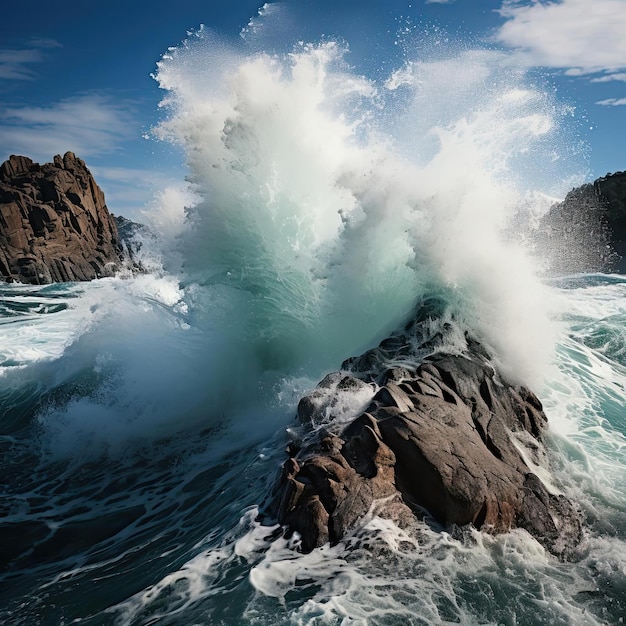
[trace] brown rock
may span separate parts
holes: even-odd
[[[106,205],[104,196],[84,162],[68,151],[62,158],[58,155],[54,157],[54,162],[40,165],[23,156],[12,156],[0,166],[0,274],[5,280],[39,284],[54,282],[81,281],[112,275],[122,260],[122,251],[115,222]]]
[[[417,366],[385,369],[385,362],[398,362],[396,350],[406,357],[405,342],[399,336],[358,358],[347,361],[353,371],[329,376],[320,384],[326,389],[329,381],[361,379],[366,384],[376,380],[380,386],[369,407],[342,431],[316,437],[286,461],[270,500],[269,511],[291,531],[300,532],[304,552],[328,542],[337,542],[351,530],[378,504],[378,513],[401,523],[414,515],[423,516],[425,511],[443,527],[471,524],[484,531],[499,533],[518,527],[525,528],[553,553],[564,557],[577,546],[582,526],[575,508],[564,496],[551,492],[529,467],[545,464],[541,437],[548,423],[540,402],[530,390],[503,380],[492,366],[482,346],[469,338],[465,355],[434,352]],[[299,416],[304,423],[315,421],[320,389],[311,392],[312,401],[300,405]],[[411,330],[419,336],[419,322]]]

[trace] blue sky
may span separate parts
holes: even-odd
[[[163,114],[157,106],[163,95],[152,75],[162,54],[185,39],[188,32],[204,24],[227,39],[235,39],[260,7],[259,1],[153,0],[149,3],[132,0],[66,0],[61,3],[33,0],[27,3],[7,3],[0,26],[0,160],[11,154],[24,154],[40,162],[52,160],[54,154],[72,150],[87,162],[106,194],[110,210],[134,218],[165,182],[184,176],[183,157],[175,148],[145,137]],[[297,20],[285,24],[284,43],[339,36],[350,44],[350,59],[357,71],[373,75],[392,62],[398,31],[408,26],[441,29],[451,37],[473,45],[507,50],[555,90],[559,100],[574,104],[580,138],[587,146],[587,166],[590,179],[626,168],[626,0],[505,1],[501,0],[286,0]]]

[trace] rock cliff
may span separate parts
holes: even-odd
[[[585,184],[570,191],[562,202],[555,204],[541,220],[534,239],[537,246],[545,257],[552,273],[561,274],[584,272],[615,272],[626,273],[626,172],[617,172],[598,179],[592,183]]]
[[[542,443],[547,421],[540,402],[529,389],[507,382],[497,373],[481,345],[467,336],[464,354],[442,351],[441,335],[425,343],[423,328],[429,325],[428,313],[422,309],[420,319],[375,349],[343,363],[341,372],[328,375],[311,394],[300,401],[297,417],[315,433],[289,445],[289,459],[284,463],[266,510],[289,530],[301,534],[301,548],[307,552],[327,542],[335,543],[355,528],[371,509],[403,526],[416,516],[427,516],[444,527],[469,525],[494,533],[523,527],[554,554],[565,558],[580,542],[581,524],[575,507],[551,485],[538,478],[546,464]],[[375,393],[369,405],[348,426],[337,428],[332,416],[338,395],[361,390],[369,385]],[[431,353],[418,363],[414,362],[415,346]]]
[[[0,274],[4,280],[36,284],[45,284],[53,282],[80,281],[111,275],[122,261],[122,251],[115,222],[106,205],[104,195],[83,161],[68,151],[63,157],[56,155],[53,162],[41,165],[24,156],[12,156],[0,166]]]

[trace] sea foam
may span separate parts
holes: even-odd
[[[537,278],[539,263],[528,255],[522,243],[502,235],[522,202],[527,202],[533,160],[554,146],[564,113],[503,54],[485,50],[462,50],[433,60],[405,57],[385,79],[376,82],[356,74],[347,63],[348,50],[343,43],[296,44],[290,53],[269,54],[256,48],[256,36],[228,45],[203,28],[181,46],[170,50],[158,64],[157,81],[167,93],[162,103],[169,115],[154,132],[185,150],[191,185],[199,200],[186,213],[188,228],[180,238],[185,282],[206,291],[208,300],[219,300],[228,328],[236,328],[244,358],[262,369],[323,371],[381,339],[409,316],[417,300],[432,291],[446,294],[458,320],[491,347],[507,376],[537,384],[551,359],[554,340],[549,293]],[[275,11],[254,22],[277,19]]]

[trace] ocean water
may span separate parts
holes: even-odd
[[[143,240],[144,275],[127,274],[90,283],[0,287],[0,508],[0,615],[6,624],[240,625],[619,624],[626,618],[626,411],[626,277],[603,274],[546,278],[542,256],[512,226],[522,211],[533,220],[579,176],[572,110],[500,52],[459,46],[416,52],[406,37],[393,69],[372,79],[350,67],[345,42],[326,39],[279,49],[266,46],[281,12],[271,5],[252,21],[239,44],[226,44],[204,28],[162,57],[156,77],[164,92],[164,117],[154,136],[177,145],[188,162],[188,180],[162,194],[144,216],[156,236]],[[570,562],[559,562],[523,530],[493,537],[468,528],[441,528],[424,520],[403,531],[373,513],[345,540],[303,556],[277,526],[261,525],[256,518],[284,456],[299,398],[348,357],[372,347],[410,317],[420,300],[434,296],[444,302],[451,350],[466,329],[480,338],[505,376],[529,384],[543,401],[550,424],[547,467],[537,469],[544,480],[579,504],[586,536]],[[332,427],[357,415],[369,398],[362,393],[342,398],[329,418]]]

